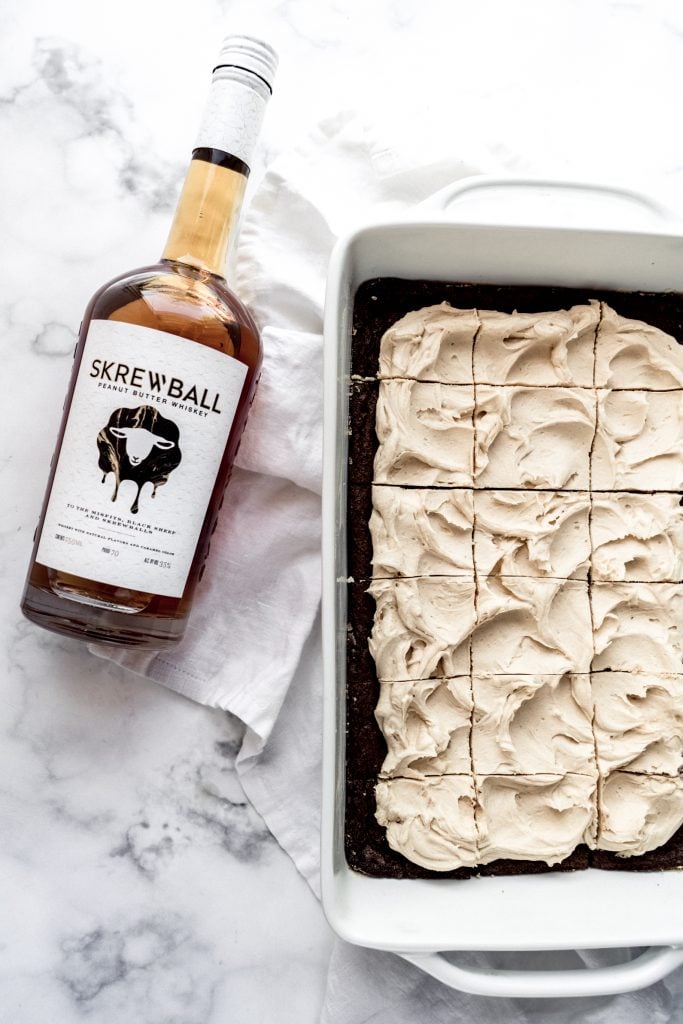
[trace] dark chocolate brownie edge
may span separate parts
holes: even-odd
[[[612,852],[596,850],[591,852],[590,859],[590,866],[606,870],[626,870],[649,871],[670,870],[674,869],[683,870],[683,828],[681,826],[665,844],[650,852],[634,857],[624,857]]]
[[[372,511],[372,491],[370,486],[364,485],[350,484],[348,490],[348,523],[347,536],[348,552],[347,565],[350,576],[356,581],[362,581],[369,580],[372,575],[372,540],[369,527],[369,522]]]
[[[378,686],[376,668],[368,647],[368,642],[374,614],[375,606],[374,600],[367,591],[367,583],[354,582],[347,584],[347,677],[349,692],[355,687]]]
[[[373,478],[373,464],[378,442],[375,431],[375,420],[379,386],[378,381],[352,381],[350,386],[349,403],[348,473],[349,484],[361,484],[369,487]]]

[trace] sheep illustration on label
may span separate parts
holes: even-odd
[[[108,473],[114,473],[115,483],[112,501],[116,501],[121,481],[132,480],[137,485],[137,492],[129,512],[138,514],[141,493],[145,483],[151,483],[153,488],[151,498],[155,497],[158,487],[166,483],[170,474],[181,462],[182,454],[179,445],[179,429],[175,423],[150,406],[140,406],[133,408],[118,408],[112,413],[106,426],[101,429],[97,436],[97,444],[99,452],[99,467],[103,472],[102,483],[106,481]]]

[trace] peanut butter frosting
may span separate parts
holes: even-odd
[[[591,685],[595,707],[594,727],[595,741],[599,770],[606,776],[618,768],[633,772],[677,776],[683,773],[683,675],[669,676],[612,671],[593,675]]]
[[[542,860],[551,865],[564,860],[581,842],[594,846],[597,827],[596,800],[596,778],[589,775],[481,776],[449,775],[418,780],[398,778],[379,782],[376,787],[377,821],[386,828],[389,846],[415,863],[440,872],[489,863],[501,858]]]
[[[377,605],[369,646],[376,665],[378,679],[396,681],[444,676],[468,675],[470,668],[470,636],[475,623],[475,583],[472,577],[421,577],[415,578],[373,580],[368,589]]]
[[[624,857],[638,856],[662,846],[680,827],[683,820],[683,776],[674,777],[634,774],[616,770],[602,782],[600,788],[600,824],[597,844],[599,849],[612,851]]]
[[[683,823],[683,508],[683,347],[663,332],[594,301],[552,313],[510,314],[437,305],[411,312],[386,331],[381,342],[372,505],[373,578],[368,589],[377,606],[369,643],[381,688],[375,715],[388,747],[376,789],[378,819],[392,848],[419,865],[440,872],[506,858],[560,863],[581,844],[631,858],[663,845]]]
[[[477,829],[477,862],[484,864],[503,858],[543,861],[549,865],[560,863],[581,843],[595,847],[597,830],[597,779],[596,775],[559,774],[475,776],[476,801],[475,818]]]
[[[597,391],[597,428],[592,456],[591,476],[593,490],[679,491],[683,490],[683,391],[650,392],[649,391]]]
[[[479,488],[537,488],[589,490],[589,455],[595,431],[596,411],[593,393],[584,389],[525,387],[520,386],[500,387],[476,384],[476,400],[475,483]]]
[[[474,492],[474,541],[477,572],[483,575],[500,575],[565,578],[586,580],[590,558],[589,514],[590,498],[587,492],[564,493],[540,491],[488,490]]]
[[[384,682],[380,684],[380,695],[375,714],[387,743],[388,752],[381,771],[382,777],[398,776],[422,778],[426,775],[468,774],[471,768],[470,735],[472,708],[472,691],[469,677],[398,682]]]
[[[657,328],[641,321],[622,317],[604,302],[596,344],[595,359],[595,385],[600,388],[629,389],[637,387],[644,389],[661,390],[683,388],[683,348],[674,338]]]
[[[381,380],[376,415],[376,428],[379,444],[374,462],[374,482],[383,484],[472,486],[473,466],[473,427],[474,387],[418,382],[411,380]]]
[[[374,485],[372,489],[373,512],[369,523],[373,550],[373,577],[465,574],[472,576],[474,571],[472,534],[474,517],[472,490],[437,490]]]
[[[479,327],[479,317],[474,309],[462,310],[443,303],[410,312],[390,327],[380,341],[379,378],[411,378],[419,380],[459,384],[472,383],[472,357],[474,337]]]
[[[592,578],[598,581],[635,581],[678,582],[683,579],[683,509],[679,495],[671,493],[647,494],[610,492],[593,494],[590,527],[592,551]]]
[[[429,869],[442,871],[474,866],[478,861],[474,782],[470,775],[446,775],[418,780],[398,778],[379,782],[376,787],[377,821],[386,829],[388,845],[411,861]]]
[[[519,577],[487,577],[478,579],[477,606],[477,625],[472,637],[472,670],[477,675],[518,673],[527,674],[560,674],[566,672],[589,672],[593,653],[590,609],[587,584],[576,581],[544,580]]]
[[[474,772],[481,775],[559,773],[595,774],[595,755],[592,725],[593,707],[590,676],[566,673],[562,675],[522,675],[474,676],[472,680],[474,715],[471,743]]]
[[[593,583],[591,590],[591,598],[595,651],[593,671],[624,671],[662,674],[683,672],[683,585],[663,583]]]
[[[600,304],[593,299],[589,304],[555,312],[506,314],[494,311],[480,311],[481,326],[477,335],[474,353],[474,368],[476,382],[498,385],[574,386],[591,387],[593,383],[593,363],[596,334],[600,316]]]

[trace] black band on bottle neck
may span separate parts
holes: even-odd
[[[213,72],[221,68],[226,68],[233,67],[244,71],[255,76],[265,84],[268,89],[270,94],[272,95],[272,88],[269,82],[259,74],[251,68],[246,68],[241,65],[233,63],[222,63],[213,68]]]
[[[248,177],[250,170],[249,166],[245,162],[239,158],[222,150],[204,147],[194,149],[192,153],[192,158],[200,160],[233,170]]]

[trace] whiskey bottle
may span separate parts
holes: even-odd
[[[227,286],[224,275],[228,251],[234,241],[252,156],[278,60],[270,45],[247,36],[230,36],[225,40],[212,79],[208,101],[168,239],[160,261],[115,278],[96,291],[85,312],[74,357],[74,365],[22,603],[22,612],[33,622],[59,633],[88,640],[143,647],[162,647],[179,641],[183,634],[260,371],[261,349],[258,330],[249,312]]]

